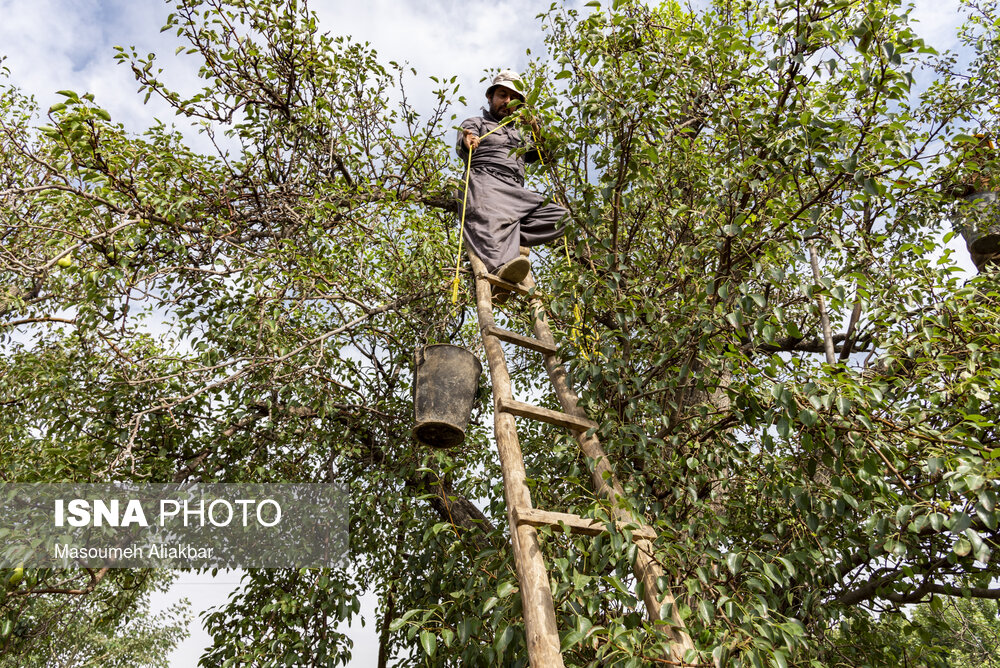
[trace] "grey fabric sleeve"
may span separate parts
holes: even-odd
[[[479,136],[483,135],[482,128],[482,123],[480,118],[472,117],[462,122],[461,127],[457,132],[456,148],[456,152],[464,163],[467,159],[467,151],[464,144],[464,130],[471,130]]]

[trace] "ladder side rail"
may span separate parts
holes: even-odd
[[[564,666],[560,649],[560,643],[548,573],[543,558],[536,528],[516,521],[516,508],[532,509],[530,492],[527,486],[523,455],[517,434],[514,415],[500,409],[501,399],[512,400],[511,380],[500,340],[494,335],[486,333],[489,327],[496,327],[492,310],[492,292],[490,283],[483,278],[487,273],[485,264],[470,250],[468,253],[475,277],[475,286],[478,318],[493,387],[495,432],[503,479],[508,522],[521,595],[527,645],[530,664],[535,668],[560,668]]]
[[[594,462],[591,475],[595,490],[600,497],[611,503],[614,520],[621,523],[633,523],[645,527],[645,520],[631,512],[622,487],[615,474],[609,458],[595,433],[587,437],[584,432],[576,432],[575,436],[583,454]],[[657,581],[664,572],[653,555],[653,543],[644,539],[636,541],[637,549],[633,570],[637,580],[643,584],[643,597],[649,621],[654,623],[661,620],[660,610],[663,603],[674,603],[675,599],[669,591],[660,592]],[[570,385],[567,373],[558,354],[544,356],[544,365],[564,413],[587,419],[587,414],[578,406],[579,398]],[[676,606],[672,605],[670,636],[672,640],[672,651],[676,660],[681,661],[686,650],[695,648]],[[535,336],[543,343],[554,347],[555,343],[541,299],[532,296],[530,303]],[[529,289],[535,286],[533,278],[530,274],[523,283]]]

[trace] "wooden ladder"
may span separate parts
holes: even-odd
[[[593,430],[597,426],[578,405],[579,399],[569,382],[552,335],[542,301],[532,293],[535,284],[531,273],[519,284],[508,283],[489,273],[481,260],[469,251],[474,276],[478,318],[493,387],[495,438],[502,470],[507,516],[520,590],[530,665],[534,668],[562,667],[563,663],[552,595],[536,529],[541,526],[566,527],[573,533],[597,535],[607,530],[603,523],[568,513],[553,512],[534,508],[526,481],[526,472],[514,417],[538,420],[566,428],[573,432],[583,454],[592,463],[591,476],[595,492],[611,505],[614,522],[620,526],[630,525],[637,548],[633,569],[638,582],[642,583],[644,602],[650,622],[660,621],[661,604],[675,601],[668,592],[660,592],[656,580],[664,573],[653,557],[654,530],[632,513],[606,453]],[[547,373],[563,410],[559,412],[517,401],[513,397],[510,377],[501,340],[542,354]],[[497,327],[493,314],[492,286],[510,290],[514,295],[529,298],[535,336],[525,336]],[[669,630],[673,660],[682,665],[684,652],[694,646],[673,604]]]

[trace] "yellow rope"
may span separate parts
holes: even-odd
[[[570,339],[573,344],[577,346],[581,356],[585,361],[589,361],[589,357],[586,350],[587,344],[587,338],[583,335],[582,324],[582,316],[577,294],[576,287],[574,284],[573,291],[573,305],[574,324],[571,329],[570,334]],[[545,178],[550,191],[554,197],[555,189],[548,173],[548,166],[545,162],[541,148],[538,148],[540,144],[540,137],[537,136],[532,127],[532,133],[536,144],[536,148]],[[567,236],[563,234],[564,248],[568,265],[572,262],[569,251]],[[582,339],[583,345],[578,345],[578,339]],[[596,346],[594,352],[596,355]]]
[[[457,304],[460,278],[460,266],[464,235],[464,227],[468,190],[469,178],[471,170],[471,150],[469,150],[467,160],[464,193],[462,207],[458,249],[456,260],[455,276],[453,281],[452,298],[452,305]]]
[[[464,191],[462,207],[458,248],[456,259],[455,275],[452,286],[452,305],[457,304],[460,279],[460,267],[464,236],[464,229],[470,172],[471,172],[471,163],[472,149],[468,150],[467,162],[464,185]],[[479,142],[505,125],[513,119],[512,114],[493,129],[478,138]]]
[[[544,159],[541,149],[535,148],[538,154],[539,161],[541,164],[543,173],[550,191],[554,193],[555,189],[549,176],[548,171],[548,167]],[[565,235],[563,235],[565,253],[568,263],[571,263],[571,259],[568,247],[568,241]],[[540,139],[534,132],[534,128],[532,129],[533,137],[536,142],[536,148]]]
[[[452,283],[452,304],[456,305],[458,301],[461,257],[464,239],[464,231],[471,164],[472,150],[469,150],[467,158],[458,247],[456,258],[455,276]],[[571,330],[570,339],[578,348],[583,359],[589,362],[589,357],[586,350],[588,343],[582,329],[582,316],[575,285],[573,289],[574,315],[574,324]],[[551,192],[556,192],[548,173],[548,166],[545,161],[540,148],[536,148],[546,181]],[[481,141],[514,119],[513,113],[493,129],[477,138]],[[564,235],[564,248],[568,265],[571,260],[568,245],[568,241]],[[537,147],[541,140],[532,129],[532,135],[535,140]],[[580,339],[584,345],[577,345]],[[596,346],[592,353],[597,353]]]

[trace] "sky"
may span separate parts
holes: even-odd
[[[197,62],[193,56],[173,56],[179,43],[174,31],[159,32],[170,9],[166,3],[155,0],[0,0],[0,54],[5,54],[12,81],[34,94],[42,110],[63,99],[55,91],[66,89],[95,94],[96,103],[109,111],[113,119],[137,130],[148,126],[155,117],[173,123],[172,111],[155,99],[144,105],[129,67],[115,63],[113,46],[135,46],[141,55],[153,51],[166,64],[163,80],[178,90],[193,91],[203,86],[196,76]],[[417,70],[420,78],[409,81],[417,102],[431,100],[429,75],[457,76],[465,94],[476,103],[470,113],[478,112],[480,82],[486,70],[502,67],[521,69],[527,64],[526,47],[541,45],[541,33],[534,17],[549,6],[549,1],[525,0],[468,1],[444,0],[417,2],[386,0],[347,1],[341,0],[312,0],[308,6],[319,15],[322,29],[333,34],[350,34],[357,41],[371,41],[383,61],[405,62]]]
[[[191,91],[201,87],[194,58],[173,55],[179,43],[173,31],[159,32],[170,9],[167,3],[156,0],[0,0],[0,54],[5,54],[11,82],[34,94],[41,110],[63,99],[55,93],[63,89],[94,93],[95,101],[128,129],[138,133],[159,119],[184,131],[186,123],[154,98],[144,106],[130,69],[114,62],[114,46],[135,46],[141,53],[156,52],[166,70],[165,80],[176,89]],[[485,71],[503,68],[522,70],[528,62],[527,49],[541,53],[542,33],[536,15],[548,9],[551,0],[313,0],[308,4],[319,16],[321,29],[336,34],[351,34],[356,41],[371,43],[383,61],[405,62],[419,72],[408,84],[418,110],[430,110],[430,75],[456,77],[472,107],[453,109],[460,119],[478,112]],[[958,48],[955,31],[960,19],[957,0],[918,0],[912,16],[919,22],[918,31],[939,50]],[[160,607],[183,595],[191,600],[196,612],[222,603],[239,578],[231,573],[212,580],[209,576],[187,576],[156,604]],[[362,605],[370,620],[365,628],[350,630],[355,642],[355,658],[351,666],[375,666],[374,601],[367,597]],[[193,666],[208,638],[194,623],[191,638],[171,656],[172,667]],[[950,243],[965,266],[971,267],[960,239]],[[200,140],[191,133],[195,147]]]

